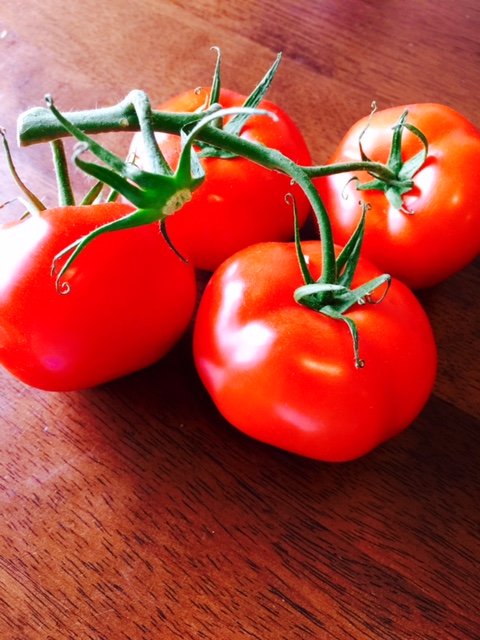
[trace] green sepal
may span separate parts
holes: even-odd
[[[364,367],[364,362],[359,355],[359,341],[357,328],[353,319],[344,315],[356,304],[362,305],[367,303],[374,304],[381,302],[387,293],[392,278],[386,273],[354,289],[338,284],[327,284],[319,282],[304,285],[296,289],[294,296],[295,301],[304,306],[329,317],[346,322],[349,328],[353,340],[355,367],[360,368]],[[383,284],[387,284],[386,289],[378,300],[373,301],[370,296]]]
[[[278,54],[274,63],[260,82],[250,95],[247,98],[242,107],[256,109],[265,96],[272,83],[281,60],[281,54]],[[232,118],[225,126],[225,131],[233,135],[238,136],[250,116],[245,113],[240,113]]]
[[[192,178],[196,179],[203,180],[205,176],[205,172],[201,163],[198,158],[198,154],[192,150],[192,153],[189,154],[190,159],[190,163],[189,170],[191,174]],[[179,162],[179,167],[181,162],[183,162],[183,158],[189,157],[183,153],[185,148],[189,143],[189,135],[182,128],[181,133],[181,141],[182,151],[181,158]],[[181,168],[184,171],[188,171],[186,166]]]
[[[221,50],[217,47],[211,47],[212,50],[216,51],[217,55],[217,58],[213,76],[211,89],[209,103],[209,107],[213,104],[219,103],[220,99],[221,87]]]
[[[404,180],[412,179],[417,172],[423,165],[427,159],[429,146],[427,137],[415,126],[405,122],[403,126],[406,128],[419,138],[424,145],[423,149],[410,159],[403,163],[398,172],[399,179]]]
[[[13,199],[20,200],[27,210],[25,214],[23,214],[22,218],[27,216],[29,214],[37,214],[46,209],[46,207],[23,182],[18,174],[13,161],[6,135],[5,129],[0,126],[0,136],[2,137],[5,154],[8,166],[12,177],[23,195]]]
[[[162,220],[182,206],[191,196],[191,192],[203,183],[204,175],[200,163],[194,164],[195,176],[191,172],[191,160],[193,137],[200,127],[194,127],[193,132],[186,136],[176,175],[153,174],[140,169],[131,163],[127,162],[110,152],[69,122],[55,107],[51,98],[47,96],[47,102],[52,112],[67,130],[81,142],[74,155],[74,162],[82,170],[126,197],[137,209],[124,217],[99,227],[86,236],[73,243],[55,256],[52,267],[52,275],[60,259],[68,255],[56,278],[56,289],[62,293],[68,293],[70,289],[69,283],[62,283],[61,279],[78,255],[90,242],[101,234],[117,230],[139,226]],[[80,156],[88,149],[109,167],[82,160]]]
[[[292,203],[294,218],[294,239],[297,257],[304,281],[307,284],[313,284],[315,281],[310,271],[304,254],[301,245],[300,228],[296,203],[295,199],[292,194],[286,194],[285,200]]]
[[[428,155],[428,141],[425,135],[415,126],[407,122],[408,110],[405,110],[393,128],[394,132],[389,156],[386,166],[395,177],[389,180],[385,180],[375,177],[371,182],[360,184],[357,179],[356,184],[358,191],[382,191],[392,206],[396,209],[405,213],[412,213],[405,208],[403,196],[414,187],[413,177],[424,164]],[[405,128],[410,131],[419,138],[423,145],[423,149],[411,158],[404,162],[402,158],[402,135]],[[369,125],[375,111],[373,111],[367,124],[359,138],[359,150],[363,162],[372,162],[364,152],[361,140]]]
[[[275,76],[276,72],[281,60],[281,54],[278,55],[274,63],[259,83],[247,98],[242,106],[246,109],[256,109],[264,98]],[[243,127],[252,115],[246,111],[237,114],[227,123],[223,127],[226,132],[232,135],[239,136]],[[239,156],[231,152],[220,149],[204,143],[196,143],[201,150],[198,156],[202,158],[208,157],[212,157],[228,159],[232,159]],[[216,100],[220,99],[220,92],[217,93]],[[220,54],[217,63],[217,67],[219,66]],[[212,97],[210,106],[214,105]],[[213,93],[213,85],[212,87],[212,95]]]
[[[156,222],[162,223],[164,219],[178,210],[192,197],[192,192],[203,183],[205,176],[204,171],[196,156],[193,146],[195,138],[205,126],[218,117],[236,114],[242,107],[210,112],[182,135],[182,150],[176,172],[172,175],[159,174],[143,171],[135,165],[120,158],[100,145],[71,123],[57,110],[48,95],[46,99],[52,112],[68,132],[79,140],[80,144],[74,155],[74,162],[82,170],[127,198],[137,209],[124,217],[99,227],[86,236],[73,243],[55,256],[52,267],[53,275],[60,259],[68,255],[56,278],[56,289],[61,293],[67,293],[71,290],[68,284],[61,281],[62,277],[82,250],[94,239],[103,233],[140,226]],[[108,166],[101,165],[84,160],[80,157],[87,149]],[[271,115],[264,111],[249,109],[250,112],[265,115]],[[166,241],[171,244],[165,233]]]
[[[393,128],[394,132],[390,152],[389,158],[386,165],[397,175],[402,167],[402,151],[401,147],[403,130],[408,113],[408,110],[405,110],[400,117],[397,123]]]
[[[106,198],[106,202],[113,202],[117,201],[120,196],[119,192],[114,189],[111,189],[111,190],[107,197]]]
[[[360,369],[365,366],[365,361],[359,357],[359,341],[358,330],[355,322],[349,317],[342,315],[336,308],[327,306],[321,310],[323,314],[335,320],[345,322],[349,329],[353,343],[354,359],[355,368]]]
[[[359,341],[357,328],[353,319],[344,315],[356,304],[374,303],[371,296],[375,290],[387,283],[386,289],[381,297],[375,303],[380,302],[385,297],[392,278],[387,274],[381,275],[354,289],[351,286],[360,257],[364,234],[367,206],[363,207],[362,217],[356,229],[336,260],[336,278],[334,282],[324,282],[321,277],[318,281],[314,281],[301,246],[296,210],[294,202],[295,228],[295,244],[299,264],[305,284],[297,288],[294,293],[294,298],[296,302],[310,309],[337,320],[342,320],[348,325],[352,339],[354,351],[355,367],[360,368],[365,365],[359,354]]]
[[[362,245],[364,236],[366,216],[366,211],[367,207],[364,205],[361,219],[356,229],[336,260],[336,266],[338,283],[346,287],[350,287],[360,258]]]
[[[407,212],[405,208],[402,196],[410,191],[414,184],[412,180],[404,181],[399,184],[389,184],[379,179],[376,179],[370,182],[361,184],[357,182],[357,189],[360,191],[382,191],[385,195],[392,206],[397,210]]]
[[[160,230],[162,235],[164,239],[168,245],[172,250],[184,263],[188,263],[187,259],[179,252],[172,242],[169,236],[166,225],[166,219],[163,219],[160,223]]]
[[[93,204],[99,201],[104,187],[104,183],[98,180],[87,193],[81,201],[81,205],[84,206]]]
[[[385,283],[389,284],[391,280],[391,276],[387,274],[383,274],[354,289],[338,284],[328,284],[317,282],[310,284],[306,284],[296,289],[294,297],[297,302],[316,311],[323,312],[323,307],[330,307],[335,308],[337,312],[343,314],[356,304],[364,304],[368,302],[372,303],[371,296],[373,292]],[[325,297],[325,293],[329,294],[330,301],[327,305],[322,301]],[[386,291],[377,302],[376,303],[380,302],[385,297]]]

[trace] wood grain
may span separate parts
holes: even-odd
[[[9,640],[255,639],[260,640],[471,640],[480,637],[480,550],[479,485],[480,415],[479,322],[480,260],[441,285],[418,294],[431,318],[439,346],[440,366],[434,394],[419,418],[406,432],[358,461],[328,466],[262,445],[238,433],[218,415],[196,375],[191,357],[191,329],[165,359],[144,371],[94,389],[64,394],[37,392],[0,371],[0,637]],[[302,128],[316,162],[325,162],[346,130],[376,102],[382,107],[425,100],[446,103],[480,126],[480,7],[475,0],[452,2],[445,0],[284,0],[200,1],[128,0],[62,2],[58,0],[3,0],[0,15],[0,123],[14,142],[17,115],[51,93],[63,110],[113,104],[134,88],[145,89],[155,103],[191,87],[210,83],[215,58],[210,46],[223,49],[223,85],[247,93],[282,50],[284,57],[269,97],[283,106]],[[11,144],[19,172],[38,195],[53,204],[56,196],[48,147],[17,148]],[[17,194],[2,155],[0,159],[0,201]],[[129,139],[107,135],[111,147],[121,152]],[[0,211],[3,220],[18,216],[20,204]],[[76,186],[83,186],[83,177],[75,175]],[[200,289],[207,275],[199,274]]]

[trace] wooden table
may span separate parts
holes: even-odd
[[[165,359],[149,369],[97,388],[71,393],[48,393],[28,388],[5,372],[0,372],[0,638],[7,640],[279,639],[374,640],[462,640],[480,638],[479,519],[480,334],[479,327],[480,264],[478,260],[452,279],[418,295],[432,319],[441,359],[435,391],[422,414],[406,432],[356,462],[334,465],[303,459],[253,441],[230,427],[218,414],[197,377],[191,355],[191,330]],[[14,140],[17,116],[50,92],[64,111],[113,104],[134,88],[144,89],[155,103],[212,79],[215,44],[223,51],[223,85],[247,93],[282,50],[285,57],[268,97],[285,108],[302,128],[316,162],[324,164],[349,125],[368,112],[373,99],[382,107],[426,100],[448,104],[480,126],[480,6],[476,0],[285,0],[243,1],[85,0],[68,3],[58,0],[2,0],[0,15],[0,122]],[[12,145],[17,168],[32,190],[53,204],[56,196],[48,146],[20,150]],[[0,196],[4,200],[18,193],[1,156]],[[120,151],[128,142],[115,135],[108,140]],[[14,205],[0,212],[4,220],[17,216]]]

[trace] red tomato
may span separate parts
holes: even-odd
[[[395,209],[381,191],[358,191],[352,178],[356,174],[362,183],[370,181],[371,177],[364,173],[348,173],[317,179],[316,185],[330,215],[336,243],[343,245],[356,227],[362,212],[359,199],[371,206],[367,216],[363,254],[382,270],[400,279],[412,288],[431,287],[468,265],[480,253],[480,131],[462,116],[448,107],[434,104],[415,104],[377,111],[362,139],[362,147],[370,160],[386,163],[390,149],[394,126],[404,110],[408,109],[407,121],[424,133],[429,142],[428,159],[413,178],[414,188],[402,197],[408,213]],[[363,118],[349,130],[328,164],[360,160],[359,138],[369,119]],[[423,148],[417,136],[404,129],[403,138],[403,160],[409,159]]]
[[[237,251],[253,243],[270,240],[290,240],[293,236],[293,219],[291,206],[284,201],[288,192],[295,194],[300,224],[304,224],[310,208],[307,198],[298,186],[293,186],[288,176],[269,170],[241,157],[231,159],[208,157],[200,159],[207,176],[204,184],[193,193],[192,200],[167,221],[167,231],[175,247],[198,268],[212,271],[225,259]],[[251,117],[243,128],[240,137],[257,142],[282,152],[285,156],[302,165],[311,165],[311,158],[305,142],[299,130],[289,116],[273,103],[263,100],[258,107],[277,114],[278,122],[264,115]],[[192,112],[197,110],[208,100],[209,92],[205,90],[199,93],[191,91],[176,97],[160,106],[160,110],[174,112]],[[176,170],[180,152],[180,137],[158,132],[157,139],[166,160]],[[224,108],[237,107],[244,103],[246,97],[223,88],[220,101]],[[145,165],[144,148],[141,134],[135,134],[130,150],[141,167]]]
[[[47,390],[65,391],[90,387],[146,367],[162,357],[182,335],[192,316],[196,299],[196,282],[193,268],[181,261],[163,239],[157,224],[109,233],[94,239],[76,259],[62,280],[69,283],[71,290],[66,296],[58,293],[51,273],[52,261],[57,253],[98,226],[125,215],[133,209],[128,204],[111,204],[51,209],[17,222],[4,224],[0,228],[0,363],[15,376],[29,385]]]
[[[301,455],[325,461],[346,461],[359,457],[406,428],[417,416],[427,401],[434,383],[437,359],[435,342],[428,318],[413,293],[399,281],[393,280],[385,299],[377,304],[355,305],[348,313],[358,326],[360,356],[366,362],[363,368],[355,368],[352,339],[347,324],[297,304],[293,296],[295,289],[303,284],[294,245],[285,243],[264,243],[245,249],[228,260],[215,272],[206,288],[198,310],[194,333],[194,356],[199,375],[220,412],[234,426],[258,440]],[[314,278],[320,277],[320,242],[306,242],[302,245]],[[381,273],[367,261],[360,260],[353,285],[362,284]]]

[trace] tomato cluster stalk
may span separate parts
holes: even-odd
[[[314,279],[303,254],[298,227],[295,223],[295,239],[299,263],[304,282],[293,294],[298,303],[318,312],[347,323],[353,339],[356,367],[364,366],[359,354],[357,330],[354,321],[344,314],[354,305],[372,302],[372,292],[383,286],[378,302],[386,293],[391,276],[386,274],[354,289],[351,285],[361,251],[365,220],[364,214],[356,231],[337,257],[328,213],[312,178],[350,171],[365,171],[372,176],[372,181],[357,188],[382,190],[397,209],[403,209],[402,196],[412,188],[412,177],[425,161],[428,145],[423,134],[406,122],[406,112],[394,129],[390,158],[386,164],[371,161],[363,152],[359,139],[362,161],[322,166],[300,166],[279,151],[240,137],[242,127],[251,115],[272,115],[258,107],[274,76],[280,57],[241,108],[234,111],[222,109],[217,102],[220,89],[218,56],[210,100],[202,111],[195,113],[169,113],[153,110],[145,93],[135,90],[115,106],[69,113],[68,119],[57,110],[51,98],[47,96],[47,108],[35,108],[26,112],[19,118],[17,135],[22,146],[53,140],[62,203],[69,204],[73,202],[66,172],[61,138],[68,135],[74,136],[80,143],[72,159],[79,168],[99,181],[88,198],[96,197],[103,185],[109,185],[114,195],[121,194],[137,208],[131,214],[114,222],[104,225],[67,247],[54,258],[53,273],[60,261],[65,259],[56,276],[57,289],[65,294],[69,291],[69,284],[61,281],[64,274],[87,244],[103,233],[158,222],[167,240],[165,220],[191,198],[193,191],[206,179],[198,155],[220,154],[224,157],[243,157],[268,169],[288,175],[306,194],[317,220],[322,246],[323,265],[320,278]],[[89,136],[103,132],[142,130],[150,164],[146,171],[108,151]],[[153,134],[159,131],[182,136],[182,154],[177,170],[173,172],[163,157]],[[425,149],[404,164],[401,158],[401,136],[405,128],[411,129],[421,140]],[[104,165],[85,161],[82,155],[87,149],[97,157]],[[225,124],[225,117],[236,115]]]

